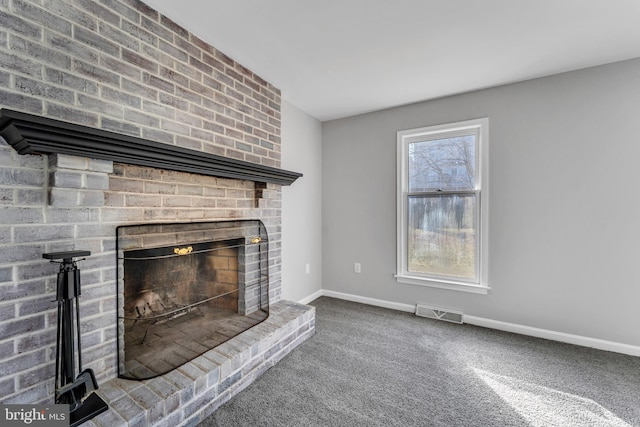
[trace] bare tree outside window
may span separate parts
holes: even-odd
[[[408,146],[408,189],[407,212],[408,216],[407,245],[407,271],[468,279],[477,278],[477,253],[476,226],[477,198],[475,192],[476,170],[476,134],[412,142]]]

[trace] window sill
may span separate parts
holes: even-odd
[[[424,278],[413,276],[408,276],[394,275],[398,283],[430,287],[479,294],[488,294],[490,287],[482,285],[470,284],[468,283]]]

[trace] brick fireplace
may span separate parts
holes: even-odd
[[[80,263],[83,287],[80,302],[84,364],[95,372],[103,395],[112,408],[96,423],[116,425],[170,425],[193,424],[246,385],[313,333],[313,309],[281,300],[280,266],[281,182],[244,174],[228,174],[219,163],[212,174],[207,166],[182,167],[187,160],[202,161],[198,153],[274,170],[280,168],[280,90],[138,0],[81,1],[52,0],[45,7],[37,0],[0,0],[0,107],[123,136],[125,143],[150,141],[155,150],[165,147],[171,159],[161,164],[162,150],[148,163],[136,162],[148,150],[143,146],[128,159],[123,153],[111,157],[85,152],[45,151],[33,141],[34,150],[18,153],[19,146],[0,139],[0,393],[1,403],[50,403],[53,397],[56,316],[54,300],[56,266],[41,258],[46,251],[89,250],[92,255]],[[237,339],[228,342],[161,377],[144,381],[117,380],[116,227],[145,223],[200,222],[231,219],[261,219],[269,236],[269,319]],[[95,147],[95,141],[80,146]]]

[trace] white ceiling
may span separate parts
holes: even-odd
[[[320,120],[328,120],[386,108],[617,61],[640,57],[640,0],[201,0],[143,0],[149,5],[281,89],[283,98]]]

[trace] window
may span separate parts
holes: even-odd
[[[408,130],[398,132],[398,231],[397,282],[479,293],[487,293],[488,171],[488,118]]]

